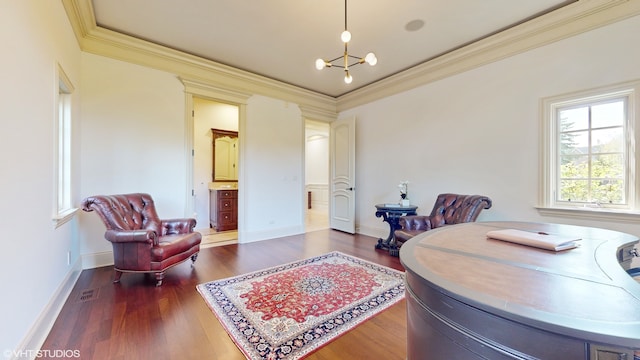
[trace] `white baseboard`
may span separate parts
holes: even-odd
[[[233,240],[228,240],[215,242],[211,242],[201,243],[200,248],[203,249],[214,247],[229,245],[238,243],[238,239],[231,239]]]
[[[104,252],[95,253],[89,254],[82,254],[82,269],[90,269],[100,267],[114,265],[113,255],[113,251],[106,251]]]
[[[253,232],[249,231],[239,231],[238,236],[239,237],[238,242],[239,244],[248,243],[265,240],[289,236],[304,233],[304,226],[291,226],[293,227],[288,227],[273,229],[265,231],[257,231]]]
[[[290,227],[280,228],[266,231],[238,231],[238,238],[243,240],[234,240],[229,243],[237,243],[241,244],[289,236],[304,233],[303,227],[299,226],[294,226]],[[82,255],[82,269],[90,269],[99,267],[110,266],[114,264],[112,251],[101,252]],[[388,227],[383,224],[379,227],[358,226],[355,233],[358,233],[378,238],[386,238],[388,235]],[[208,247],[207,244],[202,244],[203,248]]]
[[[9,356],[10,359],[25,359],[25,355],[30,359],[34,359],[37,354],[37,350],[40,350],[70,294],[78,279],[82,270],[82,262],[80,257],[73,265],[60,285],[31,328],[16,349]]]
[[[377,238],[381,238],[386,239],[389,234],[389,227],[387,226],[383,228],[384,227],[372,227],[359,225],[358,230],[357,228],[357,233]]]
[[[228,242],[224,242],[223,244],[241,243],[247,243],[271,239],[304,233],[304,229],[298,225],[293,227],[281,228],[267,231],[239,232],[238,235],[243,235],[243,241],[241,242],[235,239]],[[91,269],[99,267],[110,266],[114,264],[112,251],[105,251],[103,252],[84,254],[82,256],[82,269]],[[379,238],[387,238],[389,229],[383,224],[379,227],[370,227],[357,225],[356,229],[356,233]],[[202,248],[211,247],[211,244],[203,243],[201,246]],[[216,247],[221,244],[215,243]]]

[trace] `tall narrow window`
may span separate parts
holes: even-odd
[[[71,154],[72,142],[72,116],[71,101],[74,88],[63,70],[59,66],[58,71],[58,91],[57,96],[58,110],[56,116],[56,135],[55,139],[56,169],[55,188],[56,186],[55,209],[55,213],[54,220],[57,226],[61,225],[69,220],[77,209],[72,208],[72,158]]]
[[[545,168],[542,169],[544,186],[543,206],[553,208],[579,208],[593,210],[612,211],[616,210],[637,211],[640,203],[636,199],[638,184],[636,178],[635,134],[636,106],[639,82],[595,90],[587,92],[547,99],[543,100],[543,124],[545,143],[543,147]]]

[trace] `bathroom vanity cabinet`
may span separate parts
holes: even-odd
[[[237,203],[238,205],[237,189],[210,189],[210,226],[218,231],[223,231],[236,230],[238,225],[237,220]]]

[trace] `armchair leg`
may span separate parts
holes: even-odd
[[[160,272],[155,273],[156,283],[156,287],[158,287],[162,285],[163,279],[165,275],[164,271]]]
[[[196,262],[198,255],[198,253],[196,253],[191,256],[192,264]]]
[[[120,281],[121,275],[122,277],[122,272],[117,270],[115,270],[115,273],[113,283],[119,283]]]

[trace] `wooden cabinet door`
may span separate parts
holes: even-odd
[[[217,203],[216,230],[219,231],[237,230],[237,190],[218,190]]]

